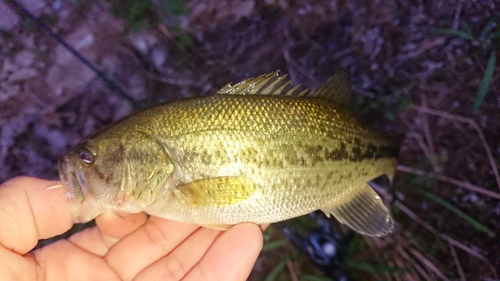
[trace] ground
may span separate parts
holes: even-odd
[[[352,88],[359,114],[371,125],[394,136],[400,141],[399,167],[390,193],[379,190],[390,203],[400,227],[400,232],[385,238],[370,239],[357,236],[350,242],[346,259],[341,266],[356,280],[498,280],[500,263],[498,235],[500,231],[500,68],[497,63],[500,44],[500,2],[493,0],[456,0],[318,1],[256,0],[234,1],[151,1],[143,0],[81,1],[19,0],[39,21],[31,20],[12,0],[2,0],[0,7],[0,182],[21,174],[53,179],[57,178],[57,159],[80,139],[143,106],[181,98],[211,94],[226,84],[279,69],[296,83],[313,88],[339,70],[349,66],[352,72]],[[252,280],[320,280],[320,270],[288,243],[281,243],[282,233],[275,227],[265,234],[268,246],[259,259],[251,276]],[[48,28],[97,69],[92,69],[47,32]]]

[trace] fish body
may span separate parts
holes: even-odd
[[[61,159],[59,164],[61,178],[68,190],[68,197],[76,222],[84,222],[109,209],[130,212],[146,212],[151,215],[184,222],[220,228],[243,222],[271,223],[299,216],[320,209],[363,234],[379,236],[392,232],[394,221],[378,195],[366,183],[383,174],[393,177],[396,165],[396,149],[385,135],[364,125],[349,106],[350,85],[349,73],[344,70],[313,91],[301,91],[276,73],[264,75],[224,87],[216,95],[177,101],[158,105],[131,115],[83,141]]]

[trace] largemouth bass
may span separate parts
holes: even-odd
[[[314,90],[301,90],[276,72],[249,79],[234,85],[226,85],[214,95],[188,99],[158,105],[135,113],[82,141],[59,161],[59,173],[65,187],[74,222],[86,222],[109,209],[130,212],[145,212],[153,216],[222,229],[243,222],[252,222],[258,224],[277,222],[320,210],[365,235],[380,236],[392,232],[395,222],[381,199],[366,182],[385,174],[392,180],[395,171],[397,150],[385,135],[364,125],[357,117],[350,104],[350,72],[344,69]]]

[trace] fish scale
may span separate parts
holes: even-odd
[[[75,196],[69,197],[75,211],[74,221],[88,220],[108,209],[136,212],[143,211],[155,216],[222,229],[241,222],[270,223],[295,217],[320,209],[363,234],[379,236],[392,232],[394,221],[378,195],[367,185],[368,181],[384,174],[392,179],[396,164],[396,149],[385,135],[364,125],[349,106],[348,97],[350,93],[348,74],[344,70],[313,91],[301,91],[275,73],[246,80],[233,86],[228,84],[215,95],[188,99],[160,105],[138,112],[116,123],[79,144],[60,161],[60,173],[69,190],[83,188],[89,191],[75,204]],[[93,155],[93,164],[81,164],[81,152]],[[72,179],[76,174],[85,179],[84,184]]]

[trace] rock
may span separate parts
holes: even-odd
[[[47,4],[45,1],[41,0],[18,0],[18,4],[19,3],[24,7],[31,13],[36,16],[39,16],[43,10],[47,5]]]
[[[86,27],[82,27],[82,28],[72,33],[68,36],[66,40],[68,44],[78,51],[81,52],[88,48],[94,44],[95,38],[91,31]],[[67,50],[64,46],[58,45],[56,49],[56,64],[63,65],[67,63],[72,59],[76,59],[74,55]]]
[[[149,32],[143,31],[135,33],[131,33],[128,37],[129,41],[138,52],[145,56],[149,54],[151,49],[156,45],[159,44],[155,35]]]
[[[66,89],[70,89],[74,92],[77,92],[82,89],[95,77],[95,73],[90,68],[84,64],[70,52],[61,45],[58,45],[55,52],[56,56],[55,63],[49,69],[45,78],[45,81],[48,86],[52,88],[53,93],[57,96],[61,96]],[[70,34],[66,39],[69,45],[79,52],[85,57],[91,61],[94,60],[94,56],[89,50],[94,43],[95,37],[87,27],[82,27],[82,28]]]
[[[33,62],[35,56],[34,56],[33,52],[25,50],[18,52],[15,56],[14,60],[18,65],[26,67],[29,66],[31,66]]]
[[[0,29],[4,30],[8,30],[7,31],[11,29],[17,24],[19,20],[19,16],[11,9],[7,5],[4,1],[0,0],[0,15],[1,13],[0,20]]]
[[[28,80],[34,78],[38,76],[38,72],[35,69],[31,68],[24,68],[15,72],[11,75],[9,76],[8,80],[10,83],[14,83],[23,81]]]

